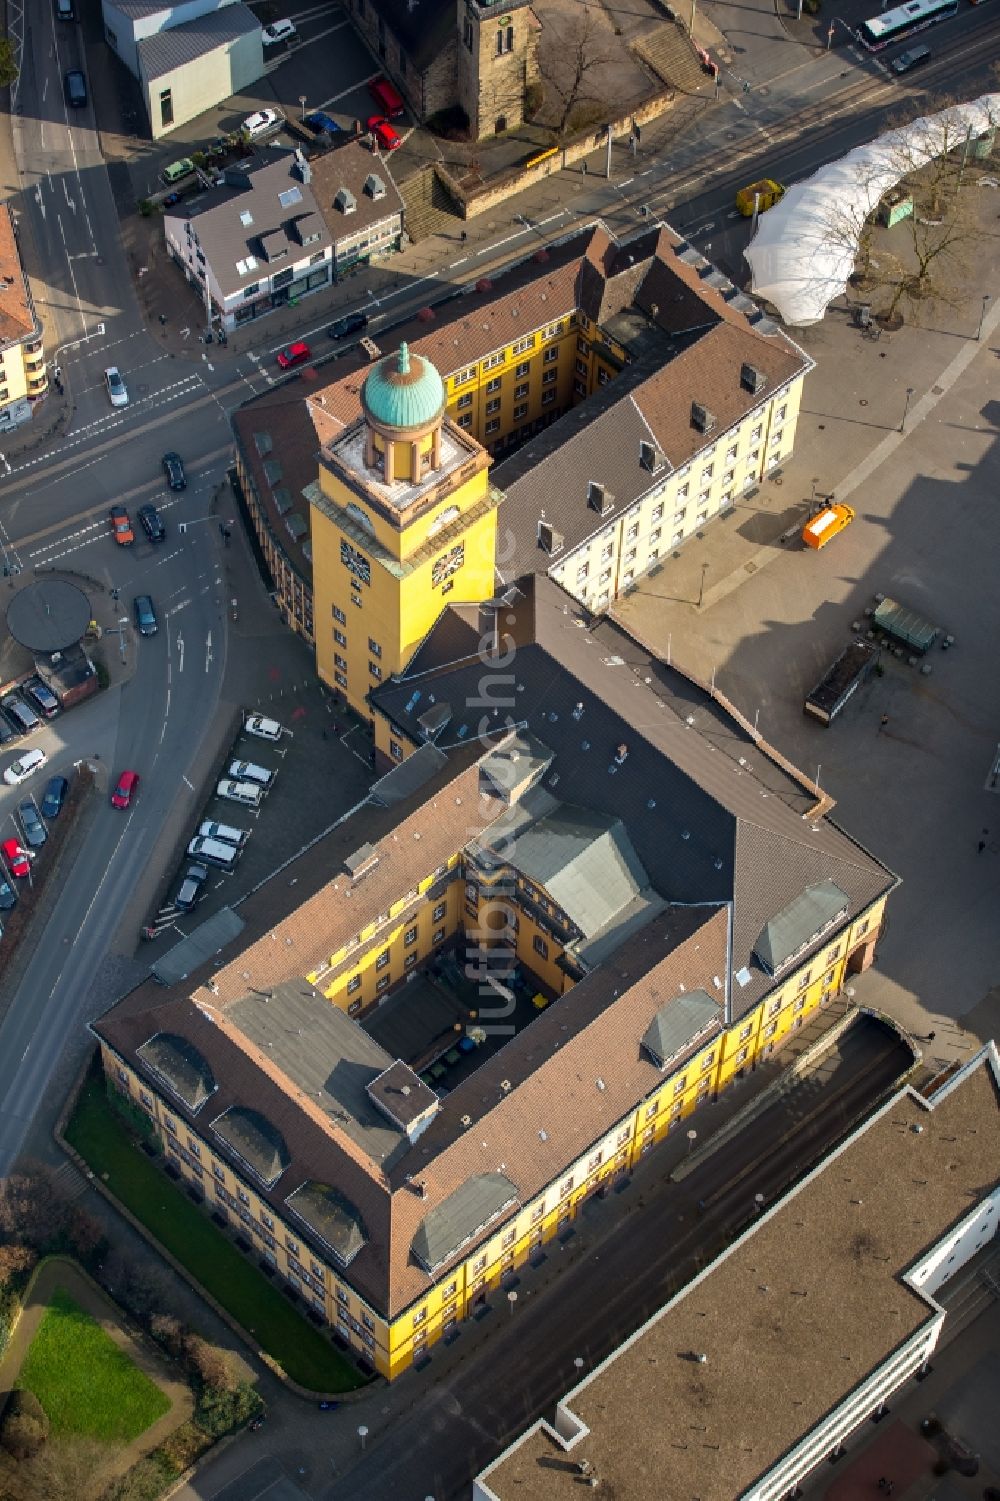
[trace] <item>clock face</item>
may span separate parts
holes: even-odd
[[[464,542],[458,544],[436,560],[432,567],[432,586],[438,586],[454,574],[464,564]]]
[[[370,564],[366,558],[346,540],[342,540],[340,549],[342,562],[355,577],[370,585],[371,579],[371,571]]]

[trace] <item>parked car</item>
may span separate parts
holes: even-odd
[[[203,895],[209,874],[207,867],[199,863],[190,863],[174,899],[174,906],[184,912],[192,910]]]
[[[48,686],[37,677],[32,677],[23,684],[23,691],[30,704],[35,708],[46,718],[53,718],[59,713],[59,702]]]
[[[784,198],[785,187],[772,179],[761,179],[739,190],[736,195],[736,206],[743,217],[751,217],[756,207],[758,213],[762,213]]]
[[[223,799],[235,802],[247,807],[255,808],[259,807],[262,796],[261,788],[251,783],[238,782],[224,777],[217,784],[216,795]]]
[[[19,728],[16,729],[4,713],[0,713],[0,748],[8,744],[19,737],[21,732]]]
[[[184,157],[170,164],[164,168],[161,177],[164,184],[171,187],[185,178],[194,174],[196,169],[193,162],[190,158]]]
[[[284,118],[277,110],[266,108],[252,114],[245,118],[242,124],[242,131],[251,140],[258,139],[278,129],[283,123]]]
[[[0,873],[0,911],[11,911],[17,902],[17,896],[14,888],[2,873]]]
[[[4,781],[11,786],[18,786],[47,764],[47,755],[41,750],[36,748],[25,752],[20,758],[12,763],[4,772]]]
[[[311,348],[305,341],[296,341],[280,351],[277,356],[277,362],[280,368],[287,369],[309,361],[311,357]]]
[[[133,605],[136,623],[140,635],[147,637],[157,633],[158,624],[151,596],[147,595],[141,595],[134,598]]]
[[[48,838],[47,830],[33,800],[29,798],[19,803],[18,808],[18,814],[24,834],[25,841],[30,848],[37,848],[44,844]]]
[[[213,821],[205,821],[200,824],[197,833],[197,838],[226,843],[238,848],[242,847],[249,837],[248,833],[232,826]]]
[[[386,117],[380,116],[371,116],[367,122],[368,131],[373,134],[380,148],[387,152],[393,151],[402,145],[402,139]]]
[[[245,732],[255,737],[274,742],[279,741],[283,733],[283,728],[278,722],[258,714],[248,716],[244,726]]]
[[[26,701],[16,693],[9,693],[0,700],[0,706],[12,724],[22,733],[29,733],[41,727],[41,721],[36,713]]]
[[[333,118],[323,111],[318,110],[305,115],[303,123],[315,135],[343,133],[341,127]]]
[[[137,513],[138,519],[149,540],[153,543],[163,542],[166,535],[164,524],[156,507],[150,503],[139,507]]]
[[[186,489],[186,476],[183,463],[179,455],[172,451],[164,454],[162,460],[162,466],[166,475],[169,487],[173,491],[182,491]]]
[[[116,504],[109,509],[109,521],[115,541],[122,546],[130,545],[135,541],[131,520],[127,509],[124,505]]]
[[[41,799],[41,812],[45,818],[51,820],[58,816],[63,806],[68,789],[68,779],[62,776],[55,776],[48,781]]]
[[[125,770],[120,775],[115,789],[111,797],[111,805],[118,809],[125,809],[129,807],[137,793],[140,779],[138,773],[132,770]]]
[[[922,45],[906,50],[893,59],[890,64],[893,71],[898,75],[902,75],[923,64],[930,60],[932,54],[928,46]]]
[[[18,879],[27,877],[30,872],[30,858],[17,839],[10,838],[3,841],[0,845],[0,853],[11,875]]]
[[[262,43],[265,48],[289,45],[298,39],[296,30],[292,22],[287,19],[281,19],[262,28]]]
[[[339,339],[364,330],[368,323],[368,317],[366,313],[358,311],[346,315],[334,321],[327,330],[330,339]]]
[[[105,369],[104,376],[109,399],[113,407],[124,407],[130,404],[126,385],[118,368],[113,366]]]
[[[402,116],[405,108],[403,99],[393,84],[384,77],[380,77],[369,83],[369,91],[383,115],[392,118],[398,118]]]
[[[258,764],[242,761],[232,761],[228,767],[227,776],[239,782],[245,782],[252,783],[266,790],[272,785],[276,774],[273,769],[263,767]]]

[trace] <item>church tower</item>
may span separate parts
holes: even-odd
[[[361,393],[361,415],[321,449],[318,483],[310,492],[316,659],[319,676],[360,714],[367,715],[366,696],[373,685],[402,669],[449,600],[479,602],[493,596],[499,494],[488,483],[489,456],[484,447],[445,416],[446,391],[436,367],[402,343],[398,351],[379,360],[366,376]]]

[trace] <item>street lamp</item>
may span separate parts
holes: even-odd
[[[300,117],[303,122],[305,120],[307,96],[305,95],[300,95],[299,98],[301,113]]]
[[[983,294],[982,307],[977,335],[977,341],[981,340],[982,336],[984,322],[987,309],[990,299],[990,294]]]
[[[698,604],[699,610],[702,606],[704,597],[705,585],[705,578],[709,567],[709,563],[702,563],[701,568],[701,577]]]
[[[511,1317],[513,1316],[518,1297],[517,1291],[512,1290],[507,1293],[507,1297],[509,1305],[509,1309]]]
[[[369,1430],[366,1425],[358,1425],[357,1432],[362,1450],[364,1450],[366,1446],[366,1442]]]
[[[755,1209],[758,1214],[761,1213],[765,1202],[765,1196],[762,1192],[758,1192],[754,1197]]]
[[[697,1130],[693,1128],[687,1131],[688,1149],[688,1156],[690,1156],[697,1138]]]
[[[578,1356],[574,1358],[574,1366],[578,1373],[584,1369],[585,1363],[584,1359]]]
[[[914,388],[910,387],[906,389],[906,396],[902,418],[898,429],[900,433],[904,433],[906,419],[908,412],[910,401],[914,393]]]

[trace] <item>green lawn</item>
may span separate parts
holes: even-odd
[[[103,1077],[89,1076],[67,1126],[66,1137],[107,1186],[197,1280],[295,1381],[308,1389],[321,1392],[347,1391],[364,1384],[364,1378],[277,1289],[134,1143],[106,1098]]]
[[[127,1443],[148,1428],[171,1407],[167,1397],[108,1335],[62,1288],[57,1288],[31,1343],[16,1384],[33,1392],[48,1414],[53,1435],[86,1435],[106,1442]]]

